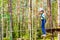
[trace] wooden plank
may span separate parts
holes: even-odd
[[[51,30],[54,32],[56,32],[54,31],[60,32],[60,28],[55,29],[54,27],[53,29],[46,29],[46,31],[51,33]]]

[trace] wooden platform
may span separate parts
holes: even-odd
[[[46,33],[51,33],[52,35],[51,36],[51,40],[54,40],[54,33],[57,32],[57,35],[59,31],[60,33],[60,28],[51,28],[53,29],[50,28],[45,30],[48,32]],[[59,38],[59,37],[58,36],[58,38]]]
[[[45,30],[48,32],[56,32],[54,31],[60,32],[60,28],[51,28],[53,29],[49,28]]]

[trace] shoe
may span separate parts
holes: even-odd
[[[46,34],[43,34],[42,37],[46,37]]]

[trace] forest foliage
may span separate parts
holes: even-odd
[[[39,13],[37,11],[41,4],[42,2],[43,4],[43,8],[46,9],[47,12],[47,2],[43,2],[42,0],[35,1],[37,0],[32,0],[32,5],[31,3],[32,7],[32,10],[31,8],[32,12],[29,12],[29,6],[30,8],[29,3],[29,1],[27,0],[20,0],[20,5],[18,6],[20,6],[19,10],[20,10],[18,15],[17,10],[17,4],[18,4],[17,0],[12,0],[12,19],[13,17],[12,22],[13,20],[13,27],[12,28],[13,32],[12,30],[13,36],[13,38],[19,38],[30,39],[30,33],[29,29],[31,29],[28,27],[29,21],[29,14],[30,16],[30,21],[32,22],[30,22],[32,29],[31,28],[32,37],[34,40],[36,38],[37,40],[40,39],[41,33],[42,35],[41,28],[41,21],[39,16],[38,18],[35,14]],[[0,0],[0,23],[2,23],[2,17],[3,19],[3,24],[1,24],[0,24],[2,28],[2,25],[3,25],[3,32],[4,36],[2,37],[6,38],[4,37],[9,38],[10,36],[10,13],[8,11],[8,0]],[[57,26],[57,20],[58,10],[57,12],[58,8],[57,0],[55,0],[51,1],[52,6],[51,4],[52,11],[51,15],[52,13],[53,25],[55,29]],[[19,19],[19,23],[18,21]],[[34,37],[35,35],[36,37]],[[48,15],[48,12],[47,13]],[[19,18],[18,19],[18,17],[19,17]],[[47,18],[48,20],[48,17]],[[47,25],[48,25],[48,24],[47,23]],[[46,25],[46,27],[47,27],[47,26]]]

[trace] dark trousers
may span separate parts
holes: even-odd
[[[42,20],[41,24],[42,32],[44,34],[46,34],[45,23],[46,23],[46,19],[42,19],[41,22]]]

